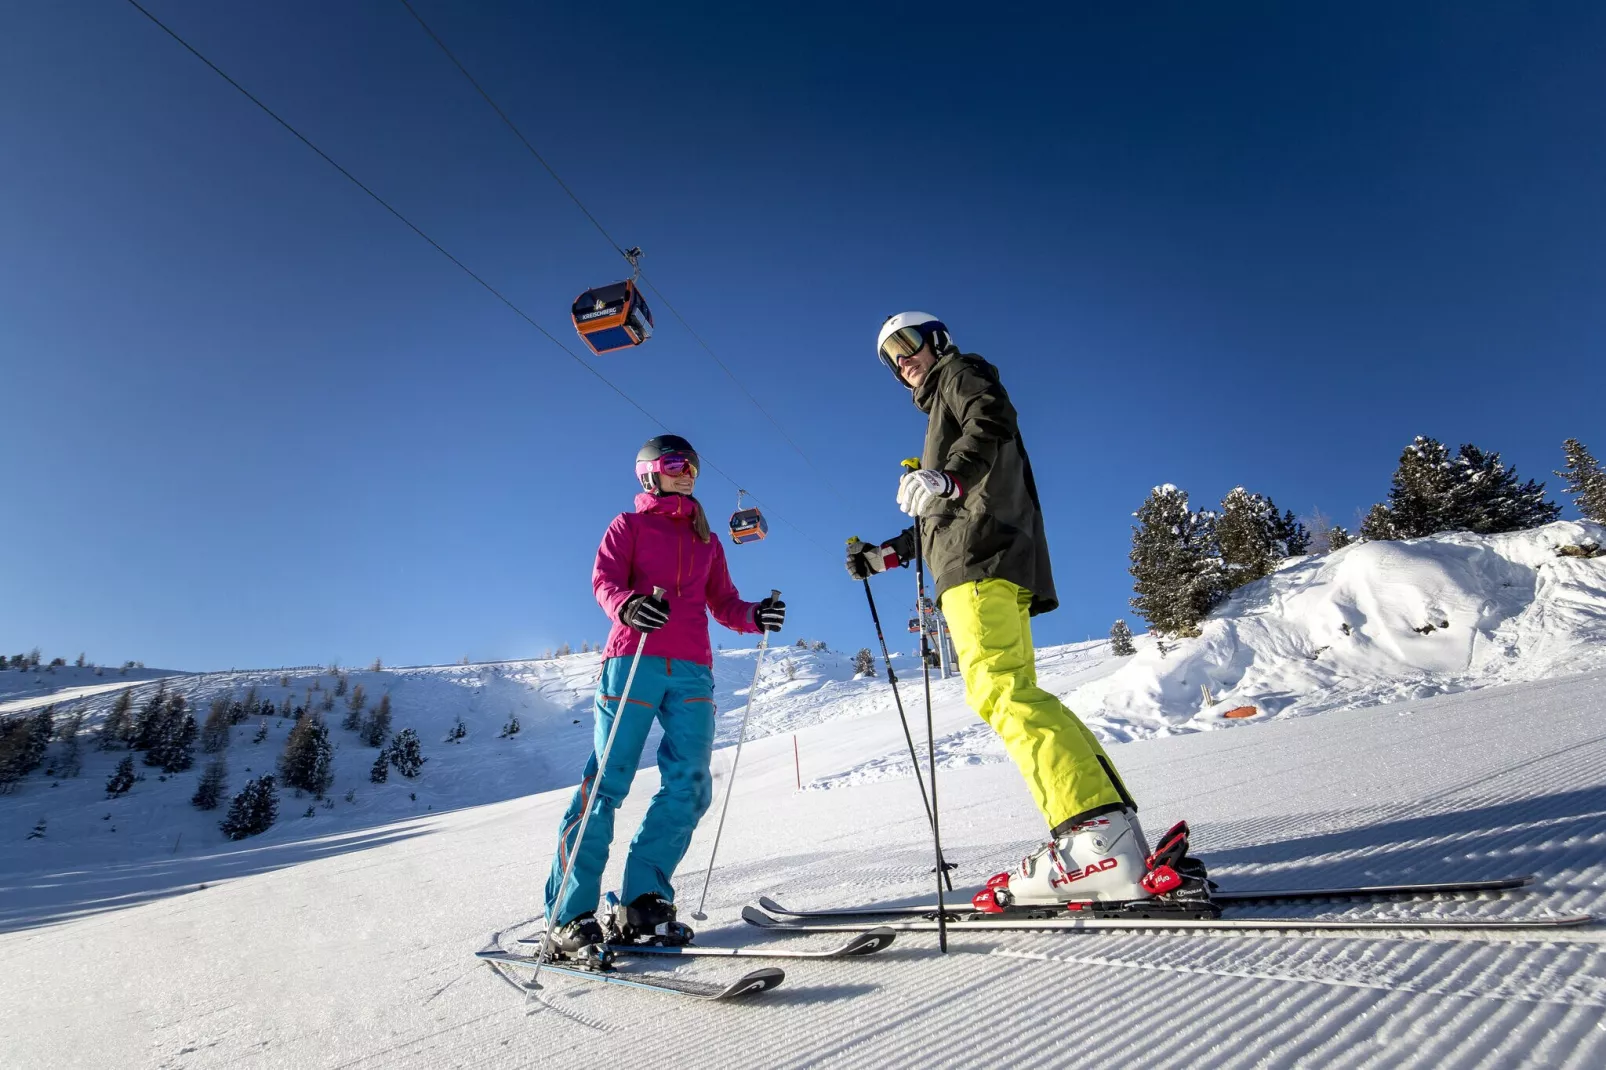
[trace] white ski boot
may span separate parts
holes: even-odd
[[[1014,908],[1063,906],[1071,902],[1121,902],[1151,898],[1155,894],[1143,885],[1148,872],[1149,851],[1136,816],[1124,808],[1101,814],[1071,826],[1021,862],[1015,871],[994,876],[972,902],[976,909],[993,914]]]

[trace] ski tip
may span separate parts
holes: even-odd
[[[778,921],[754,905],[748,904],[742,909],[742,917],[745,922],[759,927],[770,928],[780,927]]]
[[[760,896],[757,901],[759,906],[764,910],[772,914],[781,915],[791,913],[768,896]]]
[[[785,975],[781,968],[767,967],[749,972],[734,982],[721,993],[719,998],[727,998],[763,992],[777,987],[784,981]]]
[[[896,930],[883,926],[862,933],[848,944],[843,953],[849,955],[869,955],[883,950],[891,945],[896,938]]]

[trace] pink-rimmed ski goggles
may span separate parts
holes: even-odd
[[[694,452],[672,451],[652,460],[638,461],[636,465],[636,474],[640,477],[650,474],[661,474],[673,477],[678,477],[688,475],[694,478],[698,475],[698,457]]]

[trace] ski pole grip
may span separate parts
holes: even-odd
[[[918,470],[920,466],[920,460],[917,456],[905,459],[900,462],[900,467],[912,471]]]
[[[771,589],[771,597],[778,600],[781,595],[781,591],[777,589]]]
[[[657,586],[653,586],[653,593],[654,597],[661,599],[665,596],[666,592],[664,588]]]

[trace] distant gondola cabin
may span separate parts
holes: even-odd
[[[765,539],[769,530],[767,522],[757,508],[740,509],[732,515],[729,526],[733,543],[740,544]]]
[[[597,355],[641,344],[650,337],[653,327],[652,315],[643,295],[633,279],[585,291],[577,297],[572,307],[572,317],[576,330],[592,351]]]

